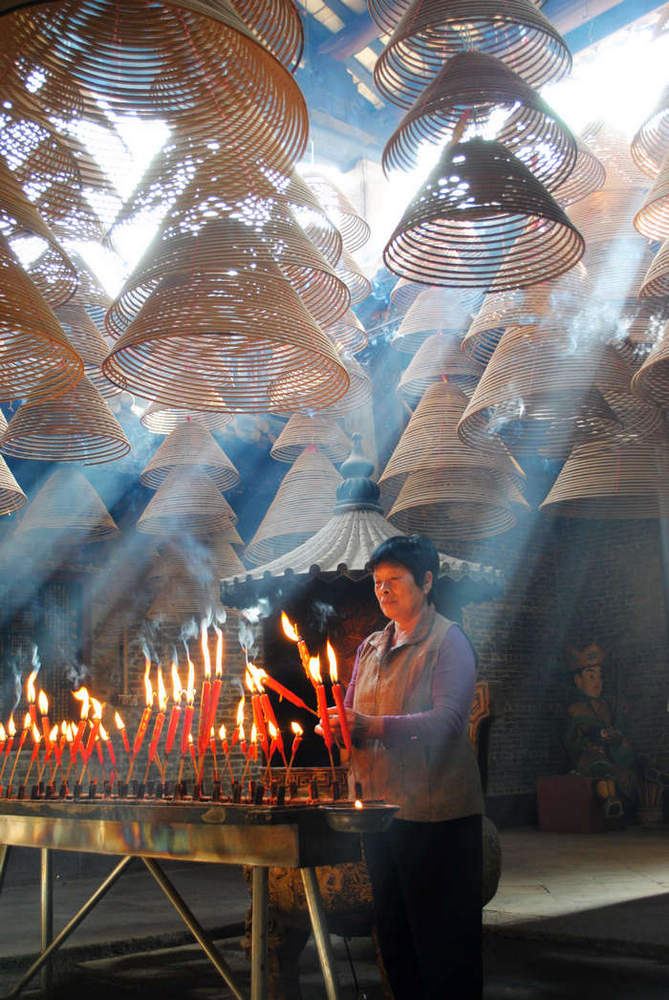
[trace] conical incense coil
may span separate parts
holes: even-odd
[[[322,174],[311,171],[304,174],[304,179],[315,195],[323,209],[341,234],[344,249],[352,253],[361,247],[369,240],[371,233],[369,225],[352,204],[346,196],[329,178]]]
[[[349,386],[346,392],[333,403],[321,411],[324,416],[343,417],[370,403],[372,399],[372,383],[369,375],[356,358],[349,356],[340,356],[349,377]]]
[[[239,482],[239,472],[212,436],[208,430],[192,421],[185,421],[172,431],[159,447],[142,472],[140,478],[143,484],[156,490],[166,479],[170,471],[177,468],[196,468],[206,473],[221,491],[229,490]]]
[[[224,578],[245,573],[245,568],[234,549],[230,541],[226,540],[226,532],[204,539],[210,543],[212,560],[214,565],[217,581]]]
[[[22,508],[27,503],[27,498],[24,492],[17,482],[3,458],[0,457],[0,515],[10,514]],[[0,427],[0,436],[4,428]]]
[[[200,223],[199,229],[183,224],[165,225],[148,249],[108,311],[106,319],[107,328],[112,336],[119,336],[134,319],[155,288],[167,278],[188,276],[198,278],[249,270],[282,273],[295,289],[316,322],[326,324],[334,321],[347,310],[350,300],[350,294],[343,279],[339,277],[295,223],[270,219],[259,229],[229,216],[212,222]]]
[[[669,517],[669,452],[665,441],[647,440],[618,448],[607,441],[583,443],[573,449],[552,488],[540,507],[544,513],[558,516],[591,519],[628,519]]]
[[[324,331],[333,341],[339,353],[357,354],[364,350],[370,343],[365,328],[355,314],[349,309],[345,314],[332,324],[325,326]]]
[[[76,350],[83,362],[85,374],[104,398],[109,398],[118,394],[121,390],[110,382],[102,373],[101,367],[108,353],[108,346],[99,330],[87,312],[79,297],[75,297],[55,310],[56,317],[67,335],[69,341]]]
[[[299,11],[293,0],[232,0],[233,6],[246,25],[251,28],[273,55],[291,72],[295,71],[301,59],[304,46],[304,32]]]
[[[300,545],[322,528],[331,517],[337,488],[342,481],[342,477],[323,453],[309,446],[298,458],[286,474],[264,518],[244,554],[247,561],[256,566],[278,557]]]
[[[98,494],[81,472],[71,466],[57,469],[46,481],[25,510],[16,528],[16,536],[35,532],[43,538],[46,532],[51,544],[97,542],[104,541],[119,535],[119,530]]]
[[[404,278],[399,278],[395,283],[390,293],[389,299],[392,308],[403,315],[410,307],[421,292],[425,290],[423,284],[410,281]]]
[[[432,334],[443,333],[462,335],[469,323],[472,313],[476,308],[480,300],[480,293],[467,289],[454,289],[435,286],[423,288],[403,317],[401,322],[391,341],[392,345],[399,350],[409,353],[415,352]]]
[[[410,474],[388,514],[388,520],[402,532],[427,534],[439,549],[456,541],[490,537],[512,529],[517,520],[513,506],[529,507],[510,479],[495,471],[468,470],[447,468],[438,470],[423,470]]]
[[[622,236],[609,242],[594,242],[589,244],[581,261],[587,270],[591,285],[594,299],[604,303],[621,303],[639,296],[645,276],[653,260],[653,251],[645,240],[632,230],[630,235]]]
[[[149,620],[157,619],[162,622],[168,622],[181,625],[191,617],[199,621],[208,616],[218,604],[218,582],[210,576],[206,579],[198,578],[197,570],[178,558],[168,557],[160,557],[158,561],[158,572],[163,582],[159,584],[153,601],[145,613]]]
[[[113,461],[128,453],[131,447],[123,430],[97,389],[85,375],[76,385],[57,398],[21,406],[13,416],[0,444],[0,449],[6,454],[21,458],[41,461],[78,462],[89,465]]]
[[[83,363],[69,343],[54,314],[33,283],[17,263],[4,242],[0,237],[0,400],[27,398],[32,402],[52,398],[65,392],[79,380],[83,373]]]
[[[552,325],[555,315],[570,326],[584,318],[592,297],[592,287],[585,267],[580,261],[575,267],[552,281],[509,292],[494,293],[485,297],[480,310],[473,320],[462,342],[462,350],[482,364],[487,364],[504,331],[510,327],[541,324],[545,321]],[[502,264],[502,273],[506,265]]]
[[[589,123],[582,131],[581,135],[601,162],[606,171],[606,187],[613,189],[625,188],[632,189],[647,183],[640,175],[630,155],[629,139],[626,132],[609,121],[599,120]]]
[[[669,146],[668,151],[656,179],[643,204],[634,218],[634,225],[638,232],[650,240],[664,240],[669,238]]]
[[[569,217],[582,234],[586,242],[588,253],[595,244],[608,244],[616,240],[635,236],[633,226],[635,214],[641,205],[645,194],[645,188],[611,187],[607,186],[591,194],[569,208]]]
[[[536,182],[524,164],[498,143],[476,139],[446,147],[439,162],[406,210],[383,252],[384,262],[391,272],[425,283],[459,287],[477,287],[495,291],[526,286],[554,278],[573,267],[583,254],[584,241],[576,228],[546,190]],[[499,273],[502,261],[506,266],[502,277]]]
[[[148,430],[153,433],[164,435],[170,434],[177,427],[186,420],[194,422],[210,431],[220,431],[227,427],[234,418],[234,414],[223,411],[217,412],[209,412],[179,409],[159,402],[153,401],[147,408],[140,419],[140,423]]]
[[[117,384],[135,391],[140,396],[187,409],[262,412],[286,410],[283,399],[276,396],[275,385],[280,383],[287,398],[305,408],[321,409],[338,399],[348,388],[349,376],[327,337],[315,324],[289,283],[279,276],[255,272],[231,274],[174,277],[160,285],[113,348],[103,367],[104,374]]]
[[[371,294],[372,288],[370,280],[364,275],[359,266],[348,251],[344,249],[341,257],[335,269],[337,275],[347,288],[350,296],[350,304],[355,305],[362,301]]]
[[[310,415],[295,413],[290,418],[271,448],[271,457],[277,461],[293,463],[307,447],[315,448],[327,456],[331,463],[340,463],[348,456],[351,446],[348,437],[334,419],[319,415]]]
[[[613,333],[609,342],[632,368],[637,369],[642,365],[658,341],[665,321],[666,310],[657,308],[655,302],[633,301],[624,304],[618,313]]]
[[[661,425],[661,412],[648,405],[637,406],[629,389],[631,370],[610,346],[585,338],[580,344],[556,324],[551,330],[546,322],[542,327],[516,327],[505,331],[458,425],[458,434],[463,442],[474,448],[487,448],[490,434],[497,433],[515,455],[545,454],[550,457],[564,456],[575,443],[605,436],[623,443],[655,434]]]
[[[467,396],[471,395],[482,373],[484,366],[466,355],[461,349],[459,340],[455,337],[442,334],[433,334],[427,338],[402,374],[398,386],[398,391],[410,405],[416,405],[432,383],[444,381],[461,389]]]
[[[662,245],[652,260],[639,288],[639,298],[643,299],[664,297],[669,296],[669,239]]]
[[[494,4],[486,0],[415,0],[394,29],[390,39],[374,67],[374,81],[382,97],[402,107],[410,107],[432,81],[449,59],[465,50],[474,50],[501,60],[531,86],[538,87],[549,81],[556,81],[570,71],[571,55],[562,37],[531,0],[498,0]]]
[[[655,177],[659,171],[663,160],[669,151],[669,86],[667,84],[654,111],[637,132],[631,142],[631,156],[638,169],[650,177]]]
[[[68,255],[60,246],[56,238],[22,190],[15,177],[0,157],[0,226],[4,237],[16,253],[19,239],[29,236],[37,238],[44,246],[43,251],[25,269],[41,294],[51,306],[57,306],[68,300],[78,288],[75,267]]]
[[[283,185],[279,197],[293,212],[298,223],[309,238],[333,267],[339,262],[344,247],[341,234],[327,214],[313,191],[300,175],[294,169],[290,172],[287,186]]]
[[[422,143],[428,141],[439,146],[454,139],[461,129],[483,127],[493,110],[504,107],[509,115],[495,137],[528,166],[537,180],[552,190],[567,180],[575,167],[577,156],[576,140],[566,126],[534,89],[499,60],[480,52],[469,51],[459,53],[448,60],[428,87],[419,95],[385,146],[382,162],[385,173],[393,169],[412,170],[416,165],[416,154]]]
[[[565,181],[552,191],[553,196],[560,205],[566,207],[583,199],[604,186],[606,179],[606,171],[604,166],[596,156],[581,139],[577,139],[577,155],[575,165],[571,173]]]
[[[406,12],[412,5],[411,0],[369,0],[368,5],[369,12],[372,19],[384,33],[390,34],[395,28]],[[535,3],[538,8],[543,6],[543,0],[539,0]]]
[[[632,391],[639,397],[665,410],[669,410],[669,323],[664,325],[656,344],[640,368],[635,374],[632,380]]]
[[[5,22],[10,21],[12,52],[21,53],[16,72],[24,86],[37,71],[49,77],[52,112],[68,121],[72,111],[71,91],[78,91],[84,119],[98,119],[101,100],[110,114],[130,114],[141,119],[167,118],[176,139],[235,143],[254,147],[258,160],[276,169],[286,169],[302,156],[306,145],[308,124],[304,100],[291,74],[267,51],[226,0],[217,0],[215,8],[198,0],[180,0],[178,6],[157,4],[147,13],[146,6],[136,0],[124,0],[113,8],[88,0],[79,0],[65,5],[37,4],[5,14]],[[77,60],[71,59],[71,38],[78,39]]]
[[[209,476],[194,469],[181,467],[173,469],[162,483],[138,520],[137,530],[144,533],[168,536],[186,533],[201,536],[225,530],[236,522],[236,515]]]

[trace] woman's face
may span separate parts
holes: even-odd
[[[400,563],[380,563],[373,571],[375,593],[383,614],[401,625],[410,623],[420,615],[432,583],[432,574],[428,571],[422,586],[418,586],[410,570]]]

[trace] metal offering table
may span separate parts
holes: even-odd
[[[252,867],[251,1000],[264,1000],[267,996],[267,943],[268,869],[275,866],[300,869],[328,1000],[337,1000],[339,992],[323,908],[314,867],[358,860],[360,856],[359,830],[383,830],[390,822],[397,808],[376,803],[359,809],[338,802],[334,809],[326,804],[266,806],[200,801],[187,802],[114,800],[13,800],[0,801],[0,882],[10,846],[34,847],[41,850],[41,953],[8,996],[15,997],[40,969],[48,982],[50,958],[112,886],[135,857],[142,861],[238,1000],[246,1000],[227,963],[158,864],[159,859],[248,865]],[[53,887],[51,853],[54,849],[121,856],[121,860],[59,934],[53,938]]]

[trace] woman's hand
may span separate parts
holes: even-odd
[[[350,708],[346,708],[345,712],[350,733],[354,742],[362,743],[367,740],[383,738],[383,716],[371,716],[356,712]],[[338,711],[334,706],[328,708],[328,717],[331,731],[333,735],[339,742],[343,743]],[[315,728],[315,732],[322,736],[322,728],[320,722]]]

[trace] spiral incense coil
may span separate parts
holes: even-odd
[[[192,421],[186,421],[174,429],[156,451],[141,474],[140,480],[146,486],[155,490],[163,483],[172,469],[179,468],[196,468],[208,474],[220,491],[229,490],[239,482],[239,472],[206,428]]]
[[[399,278],[394,285],[389,295],[389,299],[392,309],[403,315],[410,307],[421,292],[425,290],[425,285],[413,282],[403,278]]]
[[[186,532],[198,536],[224,531],[236,522],[237,518],[234,512],[208,475],[193,468],[179,467],[171,470],[138,520],[137,530],[143,533],[169,536]]]
[[[159,581],[155,596],[146,613],[146,618],[179,624],[192,617],[199,621],[207,617],[220,601],[217,592],[219,586],[213,559],[204,540],[197,540],[193,556],[189,556],[192,548],[185,552],[175,544],[163,546],[150,574]],[[235,557],[231,564],[236,566],[239,560]]]
[[[661,412],[632,396],[629,388],[632,372],[611,346],[596,341],[586,333],[581,342],[569,335],[557,323],[551,328],[547,322],[540,327],[514,327],[504,333],[458,425],[458,433],[462,441],[473,448],[487,448],[490,434],[498,434],[514,455],[530,455],[539,452],[549,457],[565,456],[574,443],[606,436],[621,443],[644,438],[656,433],[661,425]]]
[[[295,413],[290,418],[273,445],[270,452],[272,458],[277,461],[293,463],[307,447],[315,448],[325,454],[332,463],[340,463],[346,458],[352,448],[347,436],[335,420],[321,415],[310,415]]]
[[[187,420],[198,424],[211,432],[224,430],[234,420],[234,414],[225,412],[223,399],[221,399],[221,410],[217,412],[209,412],[180,409],[155,401],[150,403],[140,419],[140,423],[149,431],[156,434],[167,435],[176,429],[182,423]],[[178,393],[178,384],[175,389]]]
[[[259,565],[285,554],[303,543],[323,527],[331,518],[337,489],[343,478],[324,453],[310,446],[302,452],[283,479],[276,495],[255,534],[244,553],[245,559],[253,565]]]
[[[104,398],[109,398],[118,394],[121,390],[113,384],[103,375],[101,367],[108,353],[108,346],[102,335],[87,312],[78,295],[56,309],[55,314],[70,343],[76,350],[83,363],[85,374]]]
[[[79,380],[83,373],[82,361],[69,343],[54,314],[33,283],[16,261],[4,241],[0,236],[0,399],[4,401],[25,398],[32,402],[53,398],[65,392]]]
[[[384,262],[392,272],[423,283],[456,287],[476,287],[494,291],[523,287],[554,278],[573,267],[583,254],[584,242],[579,232],[546,190],[536,181],[525,165],[498,143],[475,139],[448,146],[434,169],[407,209],[384,250]],[[506,267],[500,275],[502,261]]]
[[[651,240],[664,240],[669,238],[669,147],[667,153],[652,187],[634,219],[634,226],[640,234]]]
[[[616,312],[615,321],[611,325],[611,334],[608,341],[624,359],[628,365],[635,370],[640,367],[649,355],[660,336],[667,314],[666,308],[658,307],[657,302],[646,303],[631,299],[620,307],[615,303],[614,308]]]
[[[399,106],[409,108],[430,84],[448,60],[465,50],[473,50],[501,60],[531,86],[538,87],[550,81],[555,82],[568,73],[571,67],[571,55],[562,37],[531,0],[439,0],[415,0],[394,29],[390,39],[374,66],[374,81],[382,97]]]
[[[405,314],[391,341],[393,347],[407,353],[413,353],[434,333],[461,335],[469,323],[472,311],[477,307],[480,297],[476,291],[436,287],[423,288]]]
[[[27,497],[17,482],[5,461],[0,456],[0,515],[10,514],[22,508],[27,503]],[[0,439],[4,428],[0,425]],[[6,420],[3,425],[6,429]]]
[[[638,293],[640,299],[661,298],[669,296],[669,240],[666,240],[653,258],[647,271],[642,280]]]
[[[368,0],[368,9],[372,19],[384,33],[390,34],[407,11],[411,6],[411,0]],[[536,7],[542,7],[544,0],[535,0]]]
[[[372,286],[370,281],[363,273],[356,262],[348,251],[344,248],[340,260],[335,269],[337,276],[348,290],[350,297],[350,304],[355,305],[367,298],[371,294]],[[310,304],[302,293],[301,293],[306,305]],[[317,319],[313,309],[309,309]]]
[[[632,391],[640,398],[665,410],[669,410],[669,322],[662,329],[656,344],[642,365],[632,378]]]
[[[630,229],[630,234],[608,242],[588,243],[582,261],[588,272],[592,288],[592,295],[600,302],[612,304],[627,301],[640,295],[644,279],[653,261],[653,251],[645,240]]]
[[[294,73],[300,62],[304,47],[304,31],[299,11],[293,0],[231,0],[233,6],[246,25],[259,37],[265,46],[285,67],[289,72]],[[215,6],[214,0],[207,0]]]
[[[350,300],[350,294],[343,278],[338,276],[296,224],[281,220],[268,220],[260,231],[237,218],[223,217],[192,230],[187,225],[164,226],[128,279],[107,313],[106,326],[111,336],[119,336],[138,315],[142,307],[159,284],[172,279],[179,281],[191,276],[197,280],[210,278],[215,281],[232,272],[269,270],[270,274],[282,274],[294,288],[317,323],[332,323],[347,310]]]
[[[580,201],[604,186],[606,179],[606,169],[597,157],[582,140],[577,138],[577,153],[575,166],[569,176],[556,188],[552,192],[554,198],[561,206],[566,207]]]
[[[321,410],[322,416],[345,417],[372,402],[372,382],[369,375],[355,357],[340,355],[340,359],[349,377],[349,386],[345,393],[334,402]]]
[[[632,139],[630,152],[632,159],[639,170],[650,177],[655,177],[659,172],[663,161],[669,152],[669,86],[667,84],[655,109],[651,115],[644,123]]]
[[[285,405],[283,397],[277,398],[275,387],[280,381],[286,398],[304,408],[321,409],[338,399],[348,389],[349,377],[332,344],[315,323],[288,282],[277,274],[254,272],[231,274],[173,276],[159,285],[113,349],[102,367],[109,380],[142,396],[180,408],[211,411],[267,412],[298,408]]]
[[[356,210],[349,200],[330,179],[322,174],[309,171],[304,174],[304,180],[311,189],[318,201],[341,235],[343,248],[351,253],[359,249],[369,240],[371,233],[370,227],[366,221]]]
[[[131,114],[141,119],[168,118],[174,138],[219,143],[225,130],[229,141],[254,148],[259,160],[276,169],[287,169],[302,156],[306,145],[308,125],[305,102],[291,73],[264,47],[227,0],[216,0],[215,8],[203,0],[179,0],[178,4],[153,4],[149,10],[140,0],[123,0],[112,6],[100,0],[72,0],[66,3],[45,3],[15,8],[2,19],[10,25],[12,53],[20,53],[15,72],[25,86],[38,71],[49,78],[51,110],[66,121],[72,117],[72,92],[78,93],[83,118],[98,119],[102,101],[109,114]],[[72,59],[72,39],[77,38],[77,59]],[[0,9],[8,10],[11,0],[5,0]]]
[[[401,376],[397,391],[411,405],[416,405],[432,383],[444,381],[459,388],[467,397],[471,395],[485,367],[466,355],[460,348],[460,341],[455,337],[437,333],[428,337],[421,346]]]
[[[300,175],[294,169],[290,172],[287,186],[282,186],[279,199],[289,206],[302,229],[331,265],[336,266],[342,256],[343,246],[341,233],[330,219],[314,193]]]
[[[424,92],[420,94],[385,146],[382,162],[386,174],[393,169],[413,170],[416,165],[416,156],[421,144],[427,141],[439,146],[454,139],[461,127],[484,125],[493,110],[502,107],[508,110],[509,116],[496,138],[529,167],[536,179],[552,190],[566,181],[575,167],[577,156],[576,140],[566,126],[534,89],[499,60],[480,52],[469,51],[456,54],[446,62]]]
[[[605,441],[584,443],[573,448],[552,488],[540,507],[544,513],[557,516],[591,519],[628,519],[669,517],[669,452],[665,441],[648,440],[621,447]]]
[[[35,533],[42,542],[45,536],[49,538],[50,544],[101,542],[119,536],[119,530],[98,494],[85,477],[75,466],[59,467],[46,481],[25,509],[16,528],[15,536]]]
[[[641,187],[611,187],[607,186],[591,194],[569,208],[569,218],[582,234],[586,242],[588,252],[594,244],[608,244],[618,239],[630,237],[634,238],[634,218],[645,197],[645,189]]]
[[[408,534],[418,532],[427,535],[438,548],[444,548],[456,541],[485,538],[503,533],[514,527],[517,521],[514,505],[526,508],[530,507],[508,478],[494,471],[463,470],[447,468],[435,471],[422,470],[409,475],[387,516],[388,521],[401,531]]]
[[[331,338],[339,352],[354,355],[360,353],[369,345],[369,341],[366,330],[356,315],[349,309],[345,314],[332,324],[324,328],[324,332]]]

